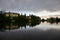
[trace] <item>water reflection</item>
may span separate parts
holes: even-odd
[[[42,22],[38,25],[33,28],[41,30],[43,31],[54,30],[60,30],[60,22],[56,23],[57,22],[50,23],[52,22],[48,22],[44,21],[46,22]]]
[[[26,29],[31,29],[29,28],[35,29],[44,30],[45,31],[51,29],[58,29],[59,31],[60,27],[60,22],[49,22],[46,21],[42,22],[36,22],[32,23],[34,22],[28,23],[0,23],[0,31],[3,32],[7,30],[13,30],[17,29],[21,30]]]
[[[21,28],[19,29],[25,28],[26,29],[28,25],[30,27],[28,28],[33,27],[40,24],[40,22],[34,23],[36,22],[33,23],[0,23],[0,31],[3,31],[16,29]]]

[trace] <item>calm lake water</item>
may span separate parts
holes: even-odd
[[[32,26],[26,25],[21,27],[17,27],[19,26],[17,25],[6,26],[6,28],[0,28],[0,40],[41,40],[39,39],[44,40],[56,40],[60,39],[60,22],[58,23],[52,23],[44,22],[40,22],[42,23]]]

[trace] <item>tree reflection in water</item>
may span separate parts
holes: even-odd
[[[32,28],[35,27],[36,25],[39,25],[41,22],[31,22],[31,23],[12,23],[12,22],[11,23],[7,23],[8,22],[4,23],[2,22],[2,23],[0,23],[0,30],[2,32],[7,30],[13,30],[13,29],[17,29],[20,28],[20,29],[25,28],[26,30],[28,24],[29,27],[32,27]],[[55,23],[58,24],[59,22],[49,22],[51,24]],[[45,21],[43,22],[42,23],[44,23]],[[47,21],[46,21],[47,22]]]
[[[28,23],[11,23],[13,22],[9,23],[5,22],[7,23],[0,23],[0,31],[2,32],[7,30],[11,30],[20,28],[24,27],[26,29],[28,24],[29,27],[33,27],[40,24],[40,22],[36,22],[32,23],[34,22]]]

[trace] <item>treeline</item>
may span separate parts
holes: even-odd
[[[60,18],[56,17],[57,18],[51,17],[49,18],[45,19],[47,20],[43,19],[40,21],[44,22],[46,22],[44,21],[51,23],[56,23],[60,22]]]
[[[6,12],[3,13],[3,11],[0,11],[0,23],[3,24],[7,25],[8,24],[13,23],[20,24],[25,23],[23,24],[32,23],[40,23],[41,21],[40,22],[41,18],[40,17],[33,15],[26,16],[26,14],[24,15],[20,15],[16,17],[12,17],[14,15],[10,16],[12,15],[9,15],[13,13],[9,12],[9,13],[8,12],[9,16],[4,15],[6,14]],[[17,13],[16,15],[18,15]]]
[[[25,24],[30,23],[38,23],[46,21],[49,22],[60,22],[60,18],[56,17],[56,18],[51,17],[46,19],[45,21],[45,19],[41,19],[40,17],[33,15],[26,16],[26,14],[24,15],[20,15],[17,17],[5,16],[4,14],[7,12],[2,13],[4,12],[0,11],[0,23],[8,24],[12,22],[13,23],[27,23]],[[9,12],[8,14],[13,14]]]
[[[50,17],[52,18],[47,18],[47,22],[53,23],[57,23],[60,22],[60,18],[56,17],[57,18]]]

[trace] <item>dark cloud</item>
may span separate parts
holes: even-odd
[[[13,10],[17,10],[21,9],[22,10],[33,11],[38,12],[36,11],[45,10],[52,11],[56,10],[60,10],[60,0],[0,0],[0,9]]]

